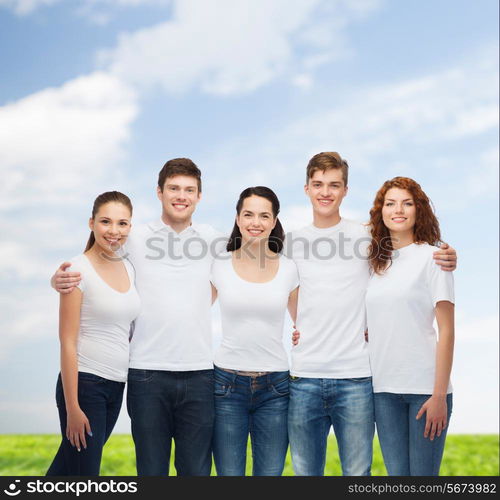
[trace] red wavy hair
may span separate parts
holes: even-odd
[[[438,220],[434,212],[434,208],[431,201],[416,181],[406,177],[396,177],[385,182],[376,194],[370,213],[370,227],[372,239],[369,249],[369,261],[374,273],[381,274],[391,265],[393,249],[389,231],[383,222],[382,209],[387,191],[393,188],[404,189],[412,195],[416,210],[416,220],[414,228],[414,243],[427,243],[431,245],[436,245],[441,242],[441,238]]]

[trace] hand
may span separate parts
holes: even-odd
[[[434,252],[433,256],[436,262],[436,264],[440,266],[442,270],[447,271],[454,271],[457,266],[457,255],[455,250],[446,243],[443,243],[440,248],[440,250]]]
[[[81,280],[81,276],[79,272],[65,272],[65,269],[72,264],[68,262],[64,262],[58,269],[51,279],[51,284],[54,289],[58,292],[62,294],[67,294],[73,291],[75,287],[79,284]]]
[[[296,330],[296,326],[294,324],[293,326],[294,330],[292,334],[292,345],[298,345],[300,337],[300,332]]]
[[[364,335],[365,341],[366,342],[370,341],[369,340],[368,333],[368,329],[365,329]]]
[[[81,446],[87,448],[85,436],[85,430],[87,434],[92,437],[92,434],[89,421],[84,412],[79,408],[76,409],[68,412],[67,419],[66,436],[74,447],[76,445],[77,450],[81,452]]]
[[[442,432],[446,427],[447,423],[447,408],[446,397],[431,396],[422,406],[417,414],[416,419],[419,420],[425,412],[426,414],[426,423],[424,433],[424,438],[429,437],[432,442],[435,436],[435,435],[440,436]]]

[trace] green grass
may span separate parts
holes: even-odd
[[[457,476],[499,476],[499,439],[498,435],[448,435],[440,475]],[[35,476],[44,475],[56,452],[61,438],[55,435],[0,435],[0,476]],[[102,462],[101,475],[122,476],[131,476],[136,474],[133,442],[129,435],[112,435],[105,447]],[[340,465],[334,436],[330,436],[329,440],[325,475],[340,475]],[[385,469],[377,440],[375,440],[372,473],[375,477],[387,475]],[[293,475],[290,458],[288,454],[283,475]],[[251,456],[249,448],[247,475],[251,475]],[[172,463],[169,474],[175,475],[175,471]]]

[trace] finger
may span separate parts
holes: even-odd
[[[437,424],[436,422],[432,422],[430,428],[429,437],[431,442],[432,440],[433,442],[436,432],[437,428]]]
[[[73,438],[74,442],[74,446],[76,446],[77,450],[80,451],[81,449],[79,437],[79,434],[77,433],[75,433]]]
[[[85,450],[87,448],[85,434],[85,428],[82,428],[82,429],[79,434],[79,438],[80,442]]]
[[[440,247],[440,248],[445,250],[449,248],[449,244],[448,244],[445,242],[443,242]]]
[[[419,420],[425,412],[425,405],[423,405],[418,412],[416,416],[416,420]]]
[[[92,433],[90,424],[88,420],[88,418],[84,423],[85,428],[88,435],[92,437],[93,434]]]
[[[62,263],[59,268],[59,270],[64,271],[65,271],[65,269],[71,266],[71,263],[66,261],[67,262]]]
[[[429,435],[430,430],[431,426],[431,423],[429,419],[427,419],[424,431],[424,438],[427,438]]]
[[[71,293],[74,289],[76,287],[70,287],[72,288],[62,289],[58,290],[60,294],[67,294]]]
[[[440,437],[442,432],[443,427],[443,423],[444,422],[440,421],[437,423],[436,430],[436,436],[439,437]]]

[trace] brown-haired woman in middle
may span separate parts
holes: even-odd
[[[376,195],[370,214],[371,233],[372,237],[369,259],[373,273],[367,291],[366,300],[370,361],[372,371],[376,427],[388,475],[407,476],[438,475],[444,447],[447,428],[452,408],[452,388],[450,382],[454,343],[454,290],[452,273],[443,271],[433,263],[433,252],[441,241],[439,226],[428,197],[413,179],[397,177],[384,183]],[[438,338],[433,327],[436,318],[439,332]]]
[[[61,349],[61,369],[56,388],[56,398],[59,414],[62,439],[59,449],[47,473],[51,476],[62,476],[99,475],[103,447],[111,433],[120,412],[129,363],[129,336],[131,323],[140,312],[140,300],[134,284],[134,271],[130,263],[120,256],[120,251],[129,233],[131,226],[132,206],[129,198],[122,193],[111,191],[99,195],[94,202],[92,213],[89,223],[91,234],[83,254],[71,259],[71,271],[81,272],[83,277],[78,286],[69,293],[60,295],[59,330]]]
[[[281,254],[285,234],[278,218],[280,205],[276,194],[268,187],[258,186],[245,189],[240,195],[236,208],[236,221],[227,246],[227,253],[220,254],[212,265],[212,283],[220,303],[223,339],[215,357],[215,421],[213,447],[215,465],[219,476],[244,476],[249,434],[251,438],[254,476],[280,476],[283,470],[288,444],[289,367],[287,354],[283,346],[283,326],[287,307],[295,322],[298,290],[298,273],[294,262]]]

